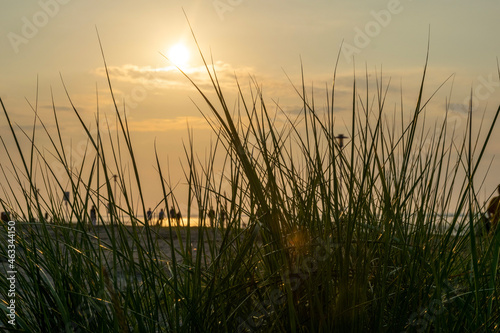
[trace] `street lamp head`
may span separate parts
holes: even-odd
[[[342,135],[344,134],[339,134],[339,135],[335,137],[338,141],[338,144],[340,148],[343,148],[344,144],[344,139],[348,138],[349,137]]]

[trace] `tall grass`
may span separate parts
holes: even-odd
[[[214,70],[205,62],[216,98],[192,81],[205,104],[198,106],[217,135],[207,159],[201,163],[191,142],[186,146],[187,224],[198,214],[198,227],[179,227],[169,214],[166,234],[137,216],[146,216],[141,179],[126,116],[114,104],[121,135],[115,137],[102,123],[98,110],[94,125],[86,124],[75,105],[72,110],[89,140],[82,164],[74,169],[64,145],[55,102],[53,109],[55,133],[36,114],[31,134],[16,128],[7,107],[1,104],[17,149],[10,150],[4,142],[5,157],[0,167],[4,176],[2,206],[16,222],[16,330],[30,332],[102,332],[106,331],[129,332],[303,332],[332,331],[353,332],[494,331],[500,320],[497,275],[500,239],[499,233],[488,237],[476,235],[480,209],[473,181],[500,111],[482,137],[473,135],[470,115],[461,141],[450,139],[447,119],[430,130],[423,120],[428,101],[422,96],[428,65],[424,66],[421,85],[410,119],[404,122],[406,110],[400,107],[401,121],[390,120],[386,102],[389,86],[377,74],[373,93],[367,75],[364,95],[360,91],[360,80],[353,77],[351,126],[345,146],[337,142],[335,72],[323,110],[304,86],[295,89],[303,107],[301,114],[293,116],[279,110],[271,112],[257,83],[246,94],[237,81],[237,108],[232,110]],[[155,157],[164,200],[157,205],[167,208],[178,205],[161,160]],[[64,166],[69,185],[63,184],[36,139],[41,135],[49,137],[53,156]],[[9,281],[0,279],[2,326],[14,330],[7,315]],[[97,227],[90,224],[89,210],[92,205],[103,207],[110,204],[109,223],[103,223],[107,214],[100,208]],[[68,208],[62,205],[60,193],[69,189],[72,200]],[[32,148],[26,152],[19,141],[28,139]],[[225,224],[210,227],[210,220],[219,221],[225,215]],[[42,218],[46,210],[52,215],[53,224]],[[122,198],[119,202],[113,187],[117,182]],[[39,195],[40,178],[48,196]],[[0,255],[7,259],[7,248],[2,245]],[[452,218],[445,221],[447,212],[455,212]],[[114,102],[113,90],[108,76],[110,92]],[[22,193],[21,198],[7,194]],[[213,206],[216,216],[208,214]],[[166,243],[168,251],[159,250]],[[2,233],[8,234],[5,222]],[[217,172],[220,163],[224,172]]]

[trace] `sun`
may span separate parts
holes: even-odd
[[[168,59],[175,65],[179,67],[184,67],[189,64],[188,63],[190,56],[190,54],[188,48],[183,44],[181,42],[170,47],[167,54]]]

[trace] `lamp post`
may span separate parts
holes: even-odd
[[[338,141],[338,144],[341,149],[343,148],[344,144],[344,139],[348,138],[349,137],[342,135],[344,134],[339,134],[339,135],[335,137]]]

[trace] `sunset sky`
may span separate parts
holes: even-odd
[[[353,75],[364,80],[366,68],[372,77],[381,72],[392,81],[393,102],[400,100],[401,86],[406,104],[414,103],[424,64],[430,35],[429,65],[425,96],[429,97],[440,84],[453,75],[429,106],[429,116],[442,121],[446,99],[451,94],[451,115],[459,122],[458,131],[465,130],[465,111],[471,91],[474,99],[474,123],[491,121],[500,102],[500,86],[497,69],[497,58],[500,54],[499,21],[500,2],[492,0],[380,1],[229,0],[211,1],[50,0],[30,1],[1,0],[0,77],[0,95],[13,121],[23,129],[32,130],[33,114],[28,102],[34,106],[38,79],[38,112],[53,131],[51,92],[66,136],[74,138],[67,144],[77,146],[82,139],[82,133],[61,84],[61,76],[75,105],[90,124],[96,112],[98,95],[100,113],[108,115],[111,128],[115,121],[96,29],[99,33],[117,101],[122,110],[124,102],[145,184],[155,184],[146,195],[147,206],[154,206],[159,199],[158,177],[153,172],[155,139],[162,163],[169,168],[171,179],[183,178],[180,160],[184,160],[182,142],[188,142],[188,127],[192,128],[198,152],[203,156],[213,135],[195,105],[206,106],[188,81],[162,54],[171,58],[203,88],[209,89],[207,77],[188,25],[189,20],[202,52],[214,63],[222,84],[230,96],[235,92],[235,74],[245,90],[252,77],[260,84],[268,101],[278,101],[285,112],[296,112],[302,107],[288,78],[300,86],[301,62],[304,68],[306,83],[322,89],[329,84],[340,48],[338,92],[346,96],[345,102],[339,101],[338,120],[339,131],[344,131],[350,113],[341,106],[349,104]],[[497,171],[500,167],[500,130],[496,131],[485,157],[483,174],[493,159],[486,187],[480,192],[484,199],[492,193],[500,180]],[[15,149],[3,113],[0,117],[0,134],[9,149]],[[182,45],[176,54],[169,53],[173,45]],[[41,137],[40,145],[48,143]]]

